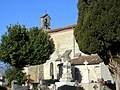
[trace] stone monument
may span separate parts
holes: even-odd
[[[83,75],[84,77],[82,79],[82,83],[89,83],[90,82],[89,77],[89,69],[87,65],[88,65],[88,63],[85,59],[84,66],[85,64]]]
[[[62,65],[63,71],[61,79],[60,77],[60,82],[56,82],[55,85],[56,85],[56,89],[61,86],[65,85],[69,85],[72,86],[76,83],[70,81],[74,80],[73,79],[72,76],[71,67],[72,69],[71,62],[70,63],[71,59],[69,56],[69,55],[71,52],[71,50],[66,50],[64,54],[63,54],[61,58],[63,63],[63,67]]]
[[[62,58],[61,56],[63,63],[63,67],[62,65],[63,71],[62,78],[60,78],[60,82],[71,82],[72,80],[71,67],[71,65],[70,60],[71,60],[69,56],[69,55],[71,52],[71,50],[67,50],[62,56]]]

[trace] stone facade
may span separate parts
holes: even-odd
[[[58,56],[59,58],[66,50],[70,50],[71,49],[72,50],[71,54],[71,58],[73,58],[75,54],[76,53],[80,53],[78,46],[74,38],[74,33],[73,35],[74,31],[76,25],[70,25],[65,27],[52,29],[50,30],[46,30],[46,33],[47,31],[50,35],[52,39],[53,37],[53,39],[55,46],[55,51],[53,55],[55,55],[51,58],[56,57],[55,60]]]
[[[61,62],[57,59],[60,59],[62,54],[67,50],[72,50],[70,57],[70,58],[74,58],[76,54],[84,54],[80,52],[77,44],[74,38],[74,34],[73,36],[74,30],[76,25],[68,25],[70,26],[60,27],[62,28],[57,28],[49,30],[44,31],[47,32],[48,32],[51,37],[51,39],[52,37],[55,45],[55,51],[51,56],[50,60],[47,61],[44,65],[44,79],[51,79],[50,72],[49,67],[50,69],[50,63],[53,62],[54,72],[54,79],[58,79],[57,78],[59,71],[57,65]],[[46,69],[47,68],[49,69]]]

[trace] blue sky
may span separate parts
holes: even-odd
[[[40,27],[40,16],[44,14],[47,12],[51,18],[51,28],[54,28],[68,25],[77,23],[77,18],[78,14],[77,5],[78,0],[0,0],[0,36],[6,32],[7,32],[7,30],[6,26],[9,26],[10,24],[14,24],[18,23],[22,25],[24,25],[28,28],[36,26],[34,27]]]

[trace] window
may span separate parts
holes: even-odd
[[[51,75],[53,79],[54,74],[53,76],[53,63],[51,61],[50,66],[50,77]]]

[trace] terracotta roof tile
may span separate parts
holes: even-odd
[[[88,64],[97,64],[103,61],[102,60],[98,55],[90,55],[88,56],[81,56],[78,58],[76,58],[71,60],[71,64],[76,64],[74,65],[81,64],[81,65],[84,64],[85,60],[86,62],[87,60]]]

